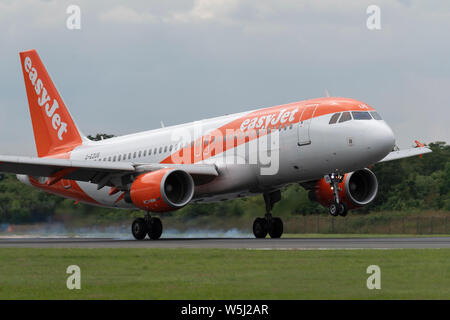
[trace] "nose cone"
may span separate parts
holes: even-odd
[[[381,153],[386,153],[383,157],[392,151],[395,145],[395,137],[393,132],[391,128],[384,121],[380,121],[379,145],[378,148],[379,148]]]
[[[391,128],[383,121],[375,121],[371,123],[375,125],[370,128],[371,129],[366,136],[367,138],[367,146],[368,152],[375,163],[383,158],[393,150],[395,143],[395,139],[394,134]]]

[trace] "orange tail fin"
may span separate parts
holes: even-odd
[[[30,112],[37,151],[39,157],[44,157],[51,156],[59,157],[71,151],[77,146],[81,145],[83,139],[62,99],[52,81],[37,53],[36,50],[28,50],[20,53],[21,62],[29,105]]]

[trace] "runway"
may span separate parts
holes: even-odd
[[[0,248],[14,247],[17,248],[212,248],[235,249],[271,249],[300,250],[323,249],[407,249],[414,248],[418,249],[427,248],[450,248],[450,237],[387,238],[283,238],[279,239],[227,238],[181,238],[135,241],[137,240],[124,240],[109,238],[0,238]]]

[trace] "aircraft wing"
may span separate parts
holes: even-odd
[[[100,188],[106,185],[118,185],[117,181],[122,177],[130,174],[148,172],[164,168],[175,168],[182,169],[194,176],[198,175],[217,176],[219,175],[214,164],[169,164],[121,162],[109,162],[78,160],[16,156],[0,156],[0,172],[23,174],[38,177],[49,177],[46,183],[50,185],[62,179],[67,179],[81,181],[87,181],[98,184]],[[114,179],[117,183],[111,183]]]
[[[385,162],[404,158],[423,155],[423,154],[432,152],[432,150],[426,147],[422,146],[421,147],[417,147],[411,148],[395,151],[390,152],[386,157],[379,161],[380,162]]]
[[[148,172],[158,170],[164,168],[173,168],[180,169],[184,170],[192,175],[201,175],[218,176],[219,174],[214,164],[172,164],[156,163],[148,164],[142,163],[144,164],[135,164],[136,172]]]

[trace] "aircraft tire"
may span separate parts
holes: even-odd
[[[271,238],[280,238],[283,233],[283,224],[282,220],[278,217],[274,217],[271,221],[271,225],[269,229],[269,234]]]
[[[156,217],[152,217],[149,222],[148,231],[148,235],[150,239],[155,240],[159,239],[162,234],[163,228],[162,223],[160,219]]]
[[[253,224],[253,232],[255,237],[258,238],[264,238],[267,236],[268,230],[268,224],[266,219],[262,218],[256,218]]]
[[[339,210],[338,206],[340,206],[336,203],[334,203],[330,205],[329,209],[329,213],[333,216],[338,216],[339,214]]]
[[[348,208],[346,204],[344,203],[340,203],[339,206],[339,215],[344,217],[346,216],[348,212]]]
[[[136,240],[143,240],[145,237],[147,233],[147,226],[144,218],[136,218],[133,222],[131,228],[131,230],[133,235]]]

